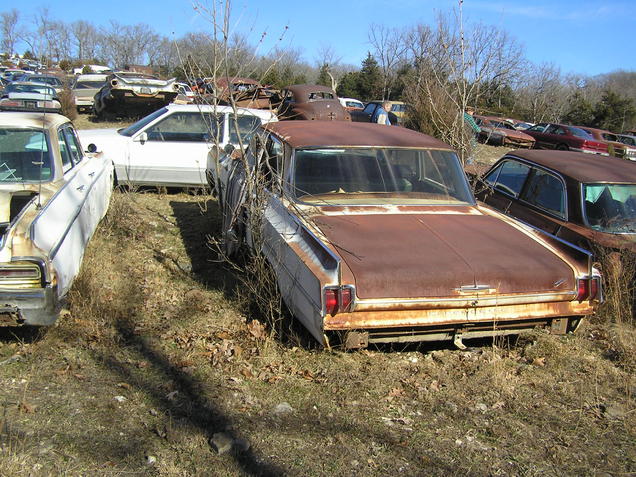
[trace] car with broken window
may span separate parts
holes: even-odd
[[[270,109],[271,105],[270,101],[273,93],[271,89],[266,88],[257,81],[250,78],[234,77],[222,77],[218,78],[204,78],[205,83],[214,85],[214,99],[221,104],[232,105],[245,108],[266,109]]]
[[[568,242],[587,249],[599,245],[613,249],[625,249],[636,251],[636,164],[612,157],[600,158],[588,154],[556,151],[518,151],[507,153],[487,172],[478,180],[476,188],[477,198],[492,207]]]
[[[207,186],[206,170],[209,154],[223,148],[229,143],[238,147],[240,143],[247,144],[250,136],[262,123],[276,121],[275,115],[269,111],[253,109],[239,108],[235,111],[229,106],[171,104],[156,111],[125,128],[80,130],[79,134],[83,144],[92,151],[101,152],[114,163],[117,183],[123,185],[190,187],[202,188]]]
[[[340,120],[351,121],[351,114],[341,105],[335,92],[330,88],[320,85],[302,84],[289,86],[281,91],[280,97],[273,97],[272,102],[278,106],[277,113],[279,120]]]
[[[96,116],[113,116],[122,115],[126,116],[138,114],[147,114],[160,108],[172,102],[179,92],[179,86],[175,78],[167,80],[162,80],[153,75],[131,72],[116,72],[109,75],[104,86],[95,94],[93,108]]]
[[[112,163],[100,156],[84,155],[73,124],[63,115],[38,112],[0,112],[0,325],[49,325],[55,322],[69,290],[80,269],[85,248],[108,207],[113,183]]]
[[[474,120],[480,128],[479,139],[485,143],[490,144],[516,148],[533,148],[535,144],[535,139],[527,134],[514,128],[511,124],[499,118],[475,115],[473,115]]]
[[[292,313],[322,345],[329,346],[340,336],[346,347],[363,347],[370,343],[451,340],[461,347],[463,338],[515,334],[541,325],[561,334],[576,329],[582,318],[593,312],[600,296],[599,273],[593,268],[590,253],[542,231],[519,222],[475,200],[455,150],[439,140],[405,128],[388,128],[379,124],[331,121],[283,121],[263,126],[262,132],[253,136],[245,155],[226,155],[220,162],[221,173],[214,178],[222,209],[222,230],[226,253],[233,254],[241,244],[263,253],[274,273],[283,300]]]

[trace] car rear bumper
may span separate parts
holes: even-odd
[[[586,153],[590,154],[594,154],[604,156],[609,156],[609,153],[607,152],[594,151],[592,150],[577,148],[570,148],[571,151]]]
[[[59,313],[60,304],[57,295],[57,287],[47,286],[48,287],[31,290],[0,290],[0,324],[9,325],[18,325],[22,324],[44,326],[53,324],[56,320]]]

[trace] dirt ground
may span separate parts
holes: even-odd
[[[219,235],[220,217],[216,201],[204,194],[143,190],[135,192],[115,192],[110,210],[87,249],[81,273],[70,294],[67,308],[55,327],[43,330],[0,328],[0,476],[90,475],[229,476],[251,475],[294,476],[352,475],[369,476],[404,475],[538,476],[551,475],[623,476],[636,474],[636,333],[630,324],[610,324],[605,316],[584,324],[577,334],[558,337],[537,330],[511,342],[474,341],[466,352],[447,345],[389,346],[354,352],[319,350],[299,327],[286,321],[282,335],[273,337],[250,310],[240,274],[219,261],[208,240]],[[502,150],[487,153],[499,157]]]
[[[221,263],[208,245],[208,237],[218,235],[219,217],[216,201],[200,194],[141,192],[115,193],[110,211],[88,248],[81,273],[69,298],[69,306],[55,327],[47,330],[3,329],[0,338],[0,440],[0,475],[391,475],[627,475],[636,472],[636,352],[633,327],[587,322],[575,336],[557,337],[538,331],[523,336],[515,343],[478,342],[466,352],[446,346],[385,347],[356,352],[320,350],[294,325],[282,338],[274,338],[247,312],[238,277]]]

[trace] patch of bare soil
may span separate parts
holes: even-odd
[[[218,204],[205,195],[140,193],[115,193],[110,210],[88,248],[81,273],[69,297],[69,307],[55,327],[47,330],[3,329],[0,338],[0,475],[279,475],[302,476],[343,475],[628,475],[636,472],[636,334],[630,326],[587,324],[575,335],[559,337],[536,331],[511,342],[478,342],[466,352],[442,346],[385,347],[349,353],[294,346],[281,342],[237,305],[241,283],[207,246],[207,236],[219,234]]]

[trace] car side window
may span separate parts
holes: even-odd
[[[561,127],[557,125],[550,125],[545,132],[550,134],[565,135],[566,131]]]
[[[204,113],[194,112],[181,112],[172,114],[146,130],[149,141],[170,142],[201,142],[214,140],[219,131],[219,123],[223,120],[222,116]],[[219,140],[223,137],[221,133]]]
[[[67,172],[69,170],[73,167],[73,163],[71,158],[71,154],[67,145],[63,129],[59,129],[58,132],[58,141],[61,157],[62,158],[63,172]]]
[[[82,156],[81,147],[73,130],[69,127],[65,127],[63,130],[64,136],[68,150],[70,156],[73,164],[77,164],[82,160]]]
[[[563,218],[565,217],[565,194],[564,185],[561,180],[549,172],[539,169],[534,169],[522,198],[523,200],[544,210]]]
[[[542,123],[535,125],[527,129],[528,131],[539,132],[545,132],[546,127],[546,123]]]
[[[246,144],[257,130],[261,123],[260,118],[248,114],[235,116],[230,113],[229,132],[229,142],[232,144],[239,145],[239,135],[243,144]]]
[[[283,152],[284,150],[282,144],[278,141],[270,137],[269,137],[266,144],[265,151],[266,153],[262,160],[261,165],[266,187],[271,190],[277,189],[280,184],[280,179],[279,175],[282,171]]]
[[[528,175],[530,171],[530,167],[527,165],[517,161],[510,160],[503,163],[498,172],[499,172],[495,182],[489,182],[489,178],[493,175],[494,171],[486,178],[486,181],[492,185],[494,184],[494,188],[499,191],[515,198],[519,197],[521,191]]]

